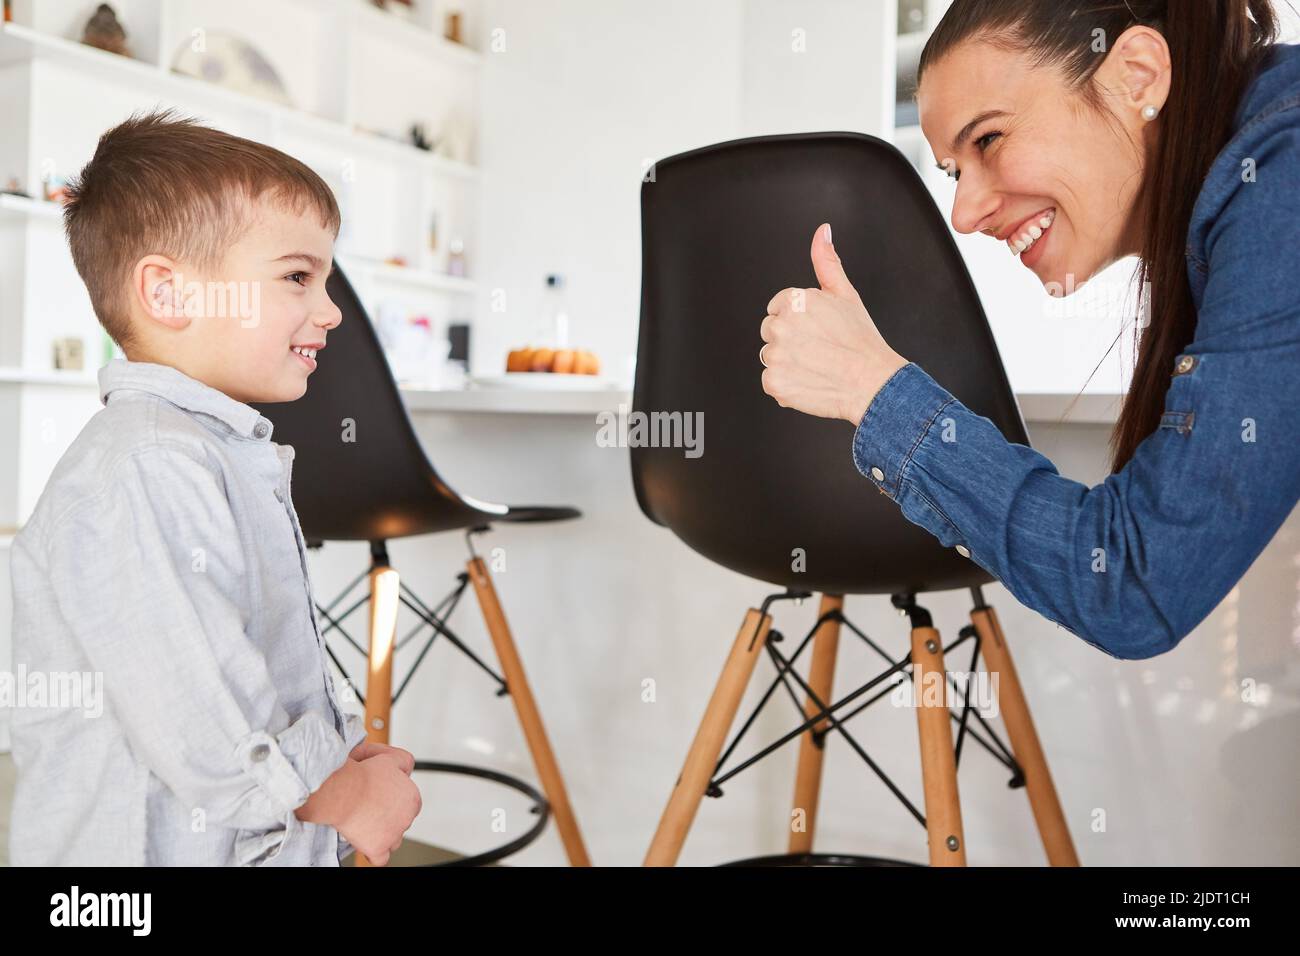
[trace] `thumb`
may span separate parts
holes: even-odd
[[[859,299],[858,295],[845,273],[840,259],[831,242],[831,225],[825,222],[815,233],[811,249],[811,256],[815,274],[823,291],[838,297],[844,298]]]

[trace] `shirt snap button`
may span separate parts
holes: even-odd
[[[1178,374],[1182,374],[1188,372],[1194,367],[1196,360],[1194,356],[1188,355],[1181,358],[1176,368]]]
[[[252,759],[259,762],[263,761],[268,757],[270,750],[269,746],[264,743],[256,745],[251,752]]]
[[[955,548],[956,551],[964,557],[970,558],[970,551],[963,545],[957,545]]]
[[[882,470],[878,467],[872,467],[871,472],[872,476],[877,480],[884,480],[884,474]]]
[[[268,427],[266,423],[259,421],[254,428],[253,435],[259,439],[265,438],[268,432]]]

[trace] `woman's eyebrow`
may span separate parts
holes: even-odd
[[[989,119],[1007,115],[1006,111],[998,110],[990,110],[978,115],[962,128],[953,141],[951,149],[954,153],[959,151],[976,127],[981,123]]]

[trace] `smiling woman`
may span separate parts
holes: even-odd
[[[1194,204],[1214,160],[1230,138],[1243,91],[1275,40],[1277,24],[1270,0],[1206,0],[1193,4],[1155,0],[956,0],[924,49],[918,69],[918,102],[923,128],[943,167],[959,182],[952,223],[959,232],[983,231],[1007,243],[1053,294],[1081,286],[1104,267],[1126,256],[1140,255],[1139,280],[1151,288],[1150,333],[1141,335],[1133,383],[1113,438],[1112,465],[1118,469],[1158,424],[1173,358],[1191,341],[1197,320],[1187,276],[1187,236]],[[1026,243],[1025,225],[1046,202],[1059,218],[1052,243]]]
[[[955,181],[952,227],[1003,242],[1053,295],[1070,294],[1119,258],[1137,254],[1151,307],[1136,324],[1138,363],[1112,443],[1112,475],[1095,488],[1064,478],[1042,453],[1012,442],[884,341],[841,265],[826,225],[813,237],[812,258],[821,289],[787,289],[773,296],[761,328],[764,389],[783,406],[854,423],[853,457],[860,472],[899,505],[904,515],[999,578],[1018,599],[1113,657],[1145,658],[1171,649],[1217,607],[1300,501],[1300,375],[1300,281],[1294,268],[1300,237],[1300,46],[1276,44],[1277,22],[1269,0],[955,0],[921,55],[917,96],[922,128],[939,164]]]

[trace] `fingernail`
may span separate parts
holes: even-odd
[[[831,226],[828,222],[825,227],[825,238],[827,243],[833,246],[832,235],[832,231]]]

